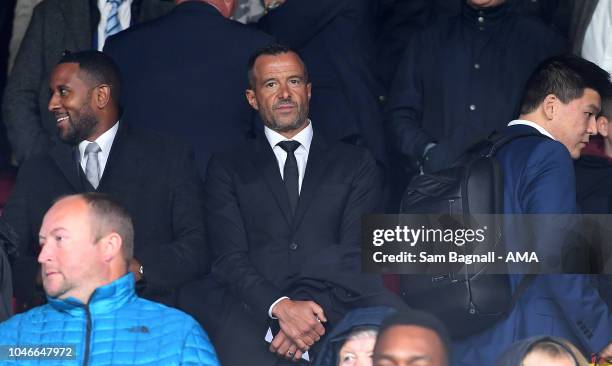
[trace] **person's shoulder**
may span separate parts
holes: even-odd
[[[573,165],[572,160],[568,150],[561,142],[548,138],[542,138],[538,140],[531,137],[527,138],[531,140],[531,152],[530,156],[534,159],[562,162],[563,163]]]
[[[60,8],[61,4],[63,0],[45,0],[40,2],[34,6],[33,11],[39,12],[43,12],[53,11]],[[66,0],[65,2],[69,3],[73,1],[71,0]]]
[[[193,317],[182,311],[175,308],[169,307],[163,304],[139,297],[138,296],[131,306],[138,313],[141,318],[153,319],[165,330],[173,330],[176,332],[188,333],[195,327],[200,328],[199,324]]]
[[[370,151],[365,148],[340,141],[332,141],[326,140],[330,154],[334,157],[335,160],[340,161],[344,164],[348,164],[352,165],[357,164],[361,164],[365,161],[370,162],[374,162],[374,159]]]
[[[19,166],[18,174],[21,176],[26,176],[32,173],[39,173],[41,169],[47,170],[50,169],[54,169],[55,165],[53,162],[53,157],[51,156],[51,152],[40,152],[42,153],[37,153],[29,157],[22,163]]]
[[[136,147],[153,152],[158,151],[164,153],[184,153],[191,150],[186,142],[180,138],[163,134],[154,130],[143,128],[133,127],[128,125],[124,127],[127,131],[119,131],[118,134],[124,133],[128,143]]]
[[[24,333],[33,333],[44,328],[44,323],[50,320],[49,316],[51,312],[50,305],[43,305],[34,308],[26,312],[15,315],[1,323],[0,324],[0,338],[4,342],[12,342],[16,343],[20,341]]]
[[[557,46],[560,44],[565,44],[564,37],[554,28],[547,24],[541,19],[534,15],[518,14],[510,14],[510,19],[514,24],[514,30],[517,32],[515,36],[523,42],[529,42],[526,44],[536,43],[541,44],[543,43],[547,46]],[[530,35],[528,37],[522,37],[519,32]],[[548,44],[552,42],[554,44]]]

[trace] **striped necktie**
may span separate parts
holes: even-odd
[[[123,30],[119,21],[118,9],[123,0],[105,0],[112,5],[111,10],[108,16],[106,25],[105,30],[105,39]]]

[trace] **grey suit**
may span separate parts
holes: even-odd
[[[590,23],[598,2],[598,0],[582,0],[573,2],[572,15],[570,21],[570,33],[569,35],[572,52],[580,56],[581,54],[584,38],[587,28]]]
[[[35,8],[29,25],[21,45],[6,88],[3,103],[3,119],[6,123],[8,136],[16,158],[19,164],[34,153],[47,151],[57,140],[56,123],[46,108],[50,97],[48,89],[48,79],[63,50],[78,51],[93,48],[93,36],[100,16],[95,1],[81,0],[44,0]],[[167,13],[174,4],[155,0],[134,0],[132,7],[132,23],[146,21]]]

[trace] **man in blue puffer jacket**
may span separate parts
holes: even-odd
[[[125,209],[107,196],[95,192],[65,197],[56,202],[45,215],[39,236],[41,248],[39,258],[44,288],[48,298],[47,304],[15,316],[0,325],[0,364],[21,365],[219,365],[214,349],[205,332],[194,319],[182,312],[138,297],[134,291],[134,275],[128,272],[128,264],[133,252],[133,229],[131,220]]]

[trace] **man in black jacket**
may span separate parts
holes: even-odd
[[[55,117],[59,138],[66,143],[56,145],[50,152],[31,157],[20,169],[16,185],[3,214],[6,220],[18,234],[20,258],[14,265],[16,297],[31,304],[34,288],[34,280],[37,272],[38,230],[45,212],[57,198],[64,195],[92,191],[107,193],[124,205],[132,216],[136,232],[134,259],[130,262],[130,271],[134,273],[143,296],[173,306],[176,288],[206,269],[206,259],[202,211],[201,186],[190,149],[155,134],[131,129],[119,116],[118,100],[120,89],[118,69],[109,57],[98,51],[84,51],[64,56],[53,71],[49,86],[53,93],[49,102],[49,109]]]

